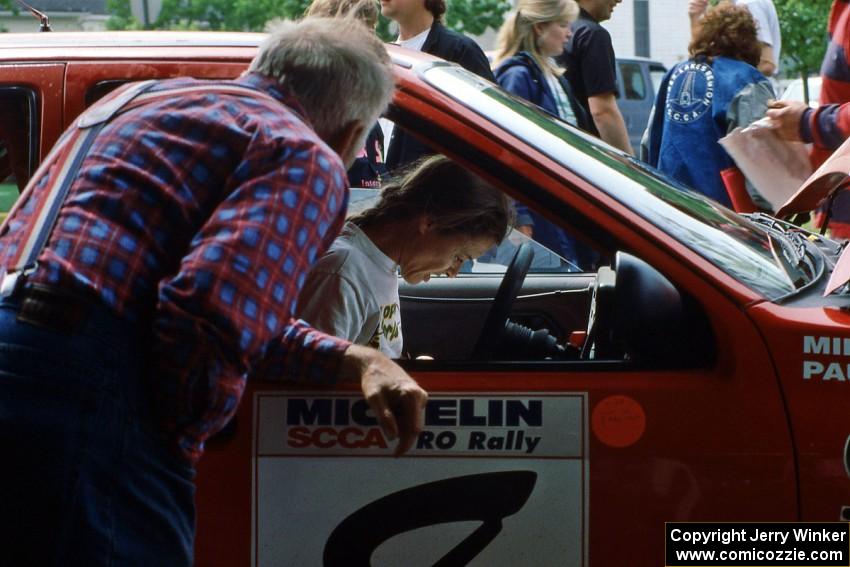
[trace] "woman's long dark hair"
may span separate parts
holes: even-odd
[[[489,237],[498,243],[502,240],[513,222],[514,213],[512,203],[502,192],[485,182],[478,176],[443,156],[429,156],[412,164],[382,187],[381,195],[376,205],[349,219],[353,223],[363,228],[393,222],[412,221],[422,214],[427,215],[437,229],[446,234],[460,234],[472,237]]]

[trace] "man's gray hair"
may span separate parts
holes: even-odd
[[[250,70],[274,78],[294,95],[303,108],[316,133],[327,142],[352,120],[363,124],[367,132],[389,103],[394,87],[390,59],[383,44],[370,29],[354,18],[319,18],[309,17],[297,22],[284,21],[275,26],[250,65]]]

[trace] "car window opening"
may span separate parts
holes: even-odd
[[[28,181],[34,169],[34,165],[37,158],[36,111],[36,96],[31,90],[21,87],[5,87],[0,90],[0,211],[8,211]]]
[[[637,368],[697,367],[710,365],[714,358],[714,338],[700,304],[675,292],[675,306],[653,297],[670,283],[639,260],[623,261],[621,283],[612,269],[617,260],[588,248],[596,257],[582,268],[538,242],[533,231],[521,230],[528,219],[519,215],[515,226],[498,247],[465,264],[456,278],[434,277],[428,282],[410,286],[400,279],[399,296],[404,332],[404,355],[416,369],[437,371],[455,366],[522,364],[554,369],[566,364],[603,370],[614,364]],[[527,274],[515,289],[516,296],[507,302],[507,311],[493,322],[489,313],[498,302],[505,279],[511,277],[512,263],[520,247],[530,248]],[[380,191],[373,188],[352,188],[349,214],[357,214],[375,204]],[[492,344],[483,351],[480,342],[490,332]],[[534,208],[517,201],[519,211],[535,212]],[[610,285],[601,290],[599,282],[607,277]],[[647,332],[655,338],[651,342],[642,338]],[[486,170],[495,172],[496,164],[487,164]],[[634,275],[645,271],[653,277]],[[522,181],[524,189],[528,189],[528,179]]]

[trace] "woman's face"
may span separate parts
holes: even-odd
[[[564,48],[564,44],[568,41],[572,34],[569,21],[553,21],[551,22],[541,23],[534,26],[537,36],[537,44],[541,54],[548,57],[552,57],[561,54]]]
[[[417,237],[410,240],[403,249],[399,259],[400,272],[407,283],[414,284],[428,281],[432,275],[441,275],[456,276],[462,263],[482,255],[497,243],[489,236],[470,237],[466,235],[450,234],[442,234],[431,224],[424,221]]]

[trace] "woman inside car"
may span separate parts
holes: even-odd
[[[393,358],[402,356],[403,348],[398,289],[398,273],[410,284],[427,282],[432,275],[455,276],[463,262],[477,258],[504,238],[513,220],[512,206],[504,194],[462,167],[442,156],[431,156],[417,162],[385,184],[375,206],[349,219],[340,235],[310,271],[300,294],[296,311],[299,317],[308,321],[318,329],[359,344],[373,346]]]

